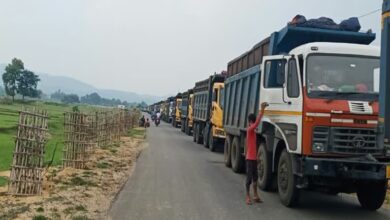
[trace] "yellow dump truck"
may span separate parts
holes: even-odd
[[[193,133],[194,141],[207,147],[213,152],[219,144],[223,144],[225,139],[225,132],[223,128],[223,98],[224,82],[225,78],[224,74],[214,74],[207,79],[196,83],[194,88],[193,103]]]

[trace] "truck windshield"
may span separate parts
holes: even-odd
[[[350,99],[377,99],[379,90],[379,72],[380,62],[379,57],[344,56],[324,55],[310,55],[307,60],[307,84],[306,84],[308,96],[314,98]]]

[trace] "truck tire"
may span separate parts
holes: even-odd
[[[361,203],[362,208],[372,211],[374,211],[380,208],[383,204],[386,196],[387,187],[387,183],[386,181],[380,182],[374,182],[362,184],[359,185],[357,191],[357,195],[360,205]]]
[[[225,142],[224,145],[224,162],[226,167],[231,167],[231,140],[230,136],[226,136]]]
[[[210,151],[213,152],[216,150],[216,143],[215,139],[212,134],[212,128],[211,128],[209,133],[209,137],[208,139],[209,145],[208,143]]]
[[[196,142],[196,134],[197,128],[196,130],[197,124],[194,123],[193,126],[193,142]]]
[[[231,148],[231,160],[232,168],[235,173],[242,173],[244,169],[244,159],[240,152],[240,141],[238,137],[234,137]]]
[[[258,176],[259,176],[258,181],[258,186],[263,190],[267,190],[267,191],[272,189],[272,179],[273,181],[272,172],[272,158],[270,153],[266,151],[266,146],[264,141],[262,141],[259,146],[258,151],[257,157],[258,163],[257,162]]]
[[[185,134],[189,136],[190,134],[189,129],[188,120],[186,120],[185,125]]]
[[[202,138],[200,136],[200,126],[198,123],[197,127],[196,136],[196,143],[198,144],[202,144]]]
[[[205,126],[205,128],[203,130],[203,144],[205,148],[208,148],[209,146],[209,139],[210,129],[206,129],[207,126]]]
[[[184,124],[185,126],[184,120],[181,120],[181,132],[185,133],[183,132],[185,132],[185,128]]]
[[[283,204],[288,207],[292,207],[298,203],[299,195],[299,191],[296,186],[297,182],[293,172],[292,161],[292,159],[288,152],[284,149],[281,154],[279,160],[278,166],[277,181],[279,197],[282,203]]]

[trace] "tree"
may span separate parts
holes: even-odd
[[[50,97],[52,99],[59,100],[59,101],[63,99],[63,98],[66,94],[60,90],[57,90],[57,91],[51,94]]]
[[[78,95],[74,94],[68,94],[70,95],[65,95],[62,99],[61,101],[64,103],[70,104],[71,103],[79,103],[80,101]]]
[[[99,94],[95,92],[94,93],[88,94],[82,97],[81,98],[81,102],[84,103],[88,104],[97,105],[103,104],[102,101],[103,101]]]
[[[14,102],[14,98],[17,93],[18,87],[17,82],[22,70],[24,70],[24,65],[22,61],[20,59],[14,58],[11,62],[5,69],[5,71],[2,76],[4,85],[4,88],[7,95],[11,96]]]
[[[17,82],[17,91],[21,96],[22,94],[22,98],[24,101],[25,96],[30,97],[39,97],[39,92],[37,89],[38,82],[40,81],[39,77],[31,71],[27,70],[22,70],[18,77]]]

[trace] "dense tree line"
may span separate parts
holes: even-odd
[[[122,101],[119,99],[109,99],[101,97],[98,93],[95,92],[81,97],[75,94],[67,94],[59,90],[50,95],[51,99],[59,100],[60,101],[64,103],[81,103],[93,105],[108,106],[115,106],[122,105],[126,106],[135,105],[130,103],[126,101]]]
[[[38,83],[40,80],[38,76],[33,72],[24,68],[24,64],[21,59],[14,58],[11,63],[6,66],[5,71],[2,76],[3,81],[4,85],[4,90],[7,95],[11,96],[13,101],[16,95],[21,95],[23,99],[26,97],[30,97],[34,98],[40,96],[41,92],[37,89]]]

